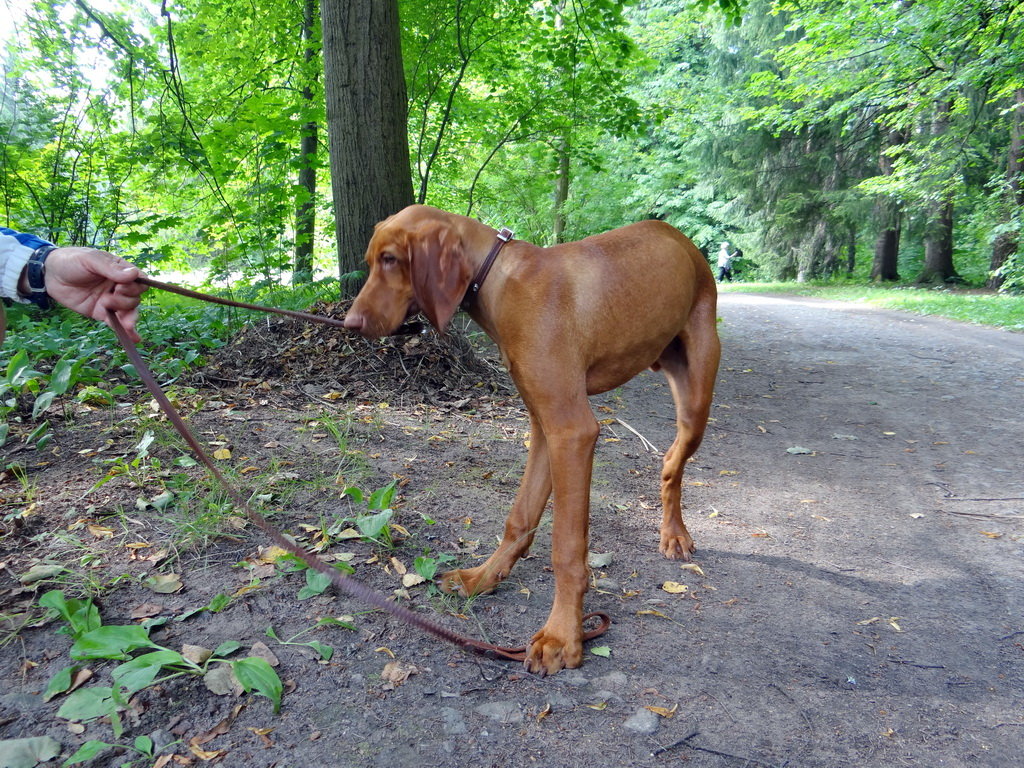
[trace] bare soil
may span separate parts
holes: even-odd
[[[278,716],[266,698],[215,696],[198,680],[179,680],[142,691],[127,714],[124,743],[143,733],[168,746],[172,764],[239,766],[723,766],[1012,766],[1024,750],[1024,449],[1024,335],[823,301],[729,294],[719,299],[724,356],[705,445],[687,468],[685,498],[699,572],[662,558],[657,551],[659,453],[646,450],[638,434],[663,451],[673,436],[671,399],[661,375],[649,373],[594,402],[602,427],[592,494],[591,551],[611,558],[596,571],[586,608],[611,613],[615,622],[580,668],[541,680],[513,665],[477,659],[331,592],[298,601],[304,575],[257,562],[263,543],[255,530],[229,528],[200,545],[181,545],[182,524],[172,512],[134,506],[159,492],[159,476],[137,488],[122,476],[88,494],[105,469],[94,460],[130,450],[140,435],[132,407],[81,414],[61,428],[49,455],[26,460],[30,487],[9,475],[0,486],[5,511],[33,499],[33,514],[3,537],[0,607],[14,629],[0,648],[0,740],[50,734],[69,756],[86,739],[114,740],[108,723],[71,724],[55,716],[61,700],[41,696],[53,672],[67,665],[70,641],[31,607],[53,581],[23,587],[17,579],[35,562],[61,562],[69,569],[60,579],[69,593],[91,584],[107,624],[127,623],[140,606],[172,618],[261,579],[220,613],[204,612],[152,632],[166,646],[268,643],[287,688]],[[402,588],[400,569],[422,554],[468,563],[494,546],[524,463],[527,422],[520,402],[481,370],[422,404],[408,392],[389,397],[380,381],[367,390],[308,369],[302,382],[271,376],[255,387],[221,358],[199,394],[182,398],[202,438],[231,448],[230,467],[274,493],[276,471],[309,484],[278,498],[277,523],[308,541],[321,521],[352,513],[339,491],[347,482],[371,489],[399,477],[402,489],[395,519],[407,532],[390,552],[357,540],[332,541],[325,554],[350,556],[358,578],[389,593]],[[546,528],[534,551],[495,593],[467,603],[440,597],[428,584],[409,587],[396,598],[460,631],[505,644],[525,643],[546,617],[553,585]],[[319,616],[352,616],[358,630],[320,629],[303,636],[335,647],[333,659],[321,663],[303,647],[277,645],[264,634],[271,624],[282,639],[311,627]],[[180,573],[184,588],[174,594],[154,594],[142,579],[157,571]],[[350,426],[343,441],[314,420],[327,411]],[[111,749],[92,764],[119,766],[131,757]],[[387,680],[385,665],[402,661],[407,679]],[[169,444],[153,447],[167,467],[179,451]],[[109,685],[109,665],[97,663],[94,682]]]

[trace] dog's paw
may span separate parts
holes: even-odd
[[[670,534],[663,531],[661,535],[661,539],[659,549],[664,556],[670,559],[679,559],[689,562],[692,554],[696,549],[695,543],[689,533],[684,529],[682,533]]]
[[[529,672],[543,676],[556,673],[564,668],[578,668],[583,662],[583,639],[582,626],[565,634],[552,630],[545,626],[532,638],[524,665]]]
[[[463,597],[470,597],[492,591],[501,579],[488,578],[488,570],[482,566],[476,568],[455,570],[443,573],[438,580],[440,588],[447,593],[458,594]]]

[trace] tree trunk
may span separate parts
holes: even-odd
[[[570,181],[570,156],[567,139],[559,142],[557,150],[557,164],[554,199],[553,234],[554,243],[562,243],[565,239],[565,206],[568,196]]]
[[[296,213],[293,284],[312,282],[313,275],[313,256],[316,221],[316,178],[318,162],[318,126],[316,120],[307,122],[302,126],[300,135],[298,180],[299,195]],[[307,76],[312,77],[311,63],[316,55],[313,37],[317,11],[317,0],[304,0],[304,15],[301,35],[305,50],[304,56],[307,67]],[[314,97],[312,86],[308,83],[303,87],[302,96],[306,108],[311,110]]]
[[[406,90],[401,54],[397,0],[321,0],[326,101],[332,187],[338,249],[339,275],[343,277],[362,267],[362,258],[376,223],[413,202],[408,139]]]
[[[883,227],[876,241],[871,276],[872,281],[897,281],[901,279],[898,270],[899,243],[901,232],[901,219],[899,214],[898,205],[895,201],[886,201],[882,204],[886,209],[886,215],[896,224]]]
[[[958,276],[953,263],[953,217],[954,209],[952,201],[946,200],[940,205],[938,210],[929,221],[925,241],[925,259],[922,271],[915,282],[923,284],[937,284],[957,281]]]
[[[899,281],[898,261],[902,214],[899,202],[895,198],[885,197],[876,203],[876,217],[881,223],[881,229],[876,240],[871,273],[871,281]],[[879,159],[879,165],[883,174],[887,176],[893,174],[893,160],[885,150],[902,144],[905,139],[901,132],[893,130],[888,132],[885,138],[885,145]]]
[[[1006,175],[1006,194],[1011,211],[1024,207],[1024,88],[1015,91],[1015,108],[1012,113],[1010,145],[1008,151]],[[990,268],[991,274],[986,286],[997,290],[1005,279],[998,273],[1009,258],[1018,251],[1021,233],[1017,230],[1003,232],[994,240]]]
[[[846,244],[846,258],[845,271],[847,275],[852,275],[855,269],[856,263],[857,228],[855,224],[851,223],[848,226]]]
[[[935,284],[953,282],[959,279],[953,263],[953,221],[954,209],[951,191],[942,190],[938,205],[931,209],[925,232],[925,257],[923,269],[914,282],[921,284]],[[952,102],[943,102],[936,105],[936,114],[932,126],[932,135],[938,137],[948,132]]]

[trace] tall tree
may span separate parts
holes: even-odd
[[[397,0],[321,0],[321,9],[326,101],[332,185],[340,276],[359,270],[374,224],[413,202],[407,127],[406,89],[402,61]]]
[[[1014,93],[1014,105],[1011,110],[1010,139],[1007,155],[1005,175],[1005,184],[999,196],[1000,201],[1006,212],[1001,223],[1002,229],[994,240],[990,265],[989,287],[998,288],[1005,283],[1005,269],[1015,255],[1019,257],[1021,219],[1024,215],[1024,88],[1017,88]],[[1020,265],[1023,272],[1024,265]]]
[[[316,119],[309,119],[303,123],[300,133],[297,182],[299,198],[297,203],[295,233],[295,257],[293,269],[293,281],[297,283],[312,281],[314,248],[316,229],[318,149],[318,123]],[[319,47],[316,32],[319,7],[317,0],[303,0],[303,19],[301,36],[304,47],[304,82],[302,86],[302,99],[311,113],[315,113],[314,100],[317,96],[314,90],[314,64],[318,64]]]

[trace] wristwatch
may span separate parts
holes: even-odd
[[[46,309],[50,307],[51,300],[46,290],[45,281],[45,262],[50,253],[58,247],[51,244],[47,244],[35,249],[26,265],[26,277],[30,292],[25,298],[42,309]]]

